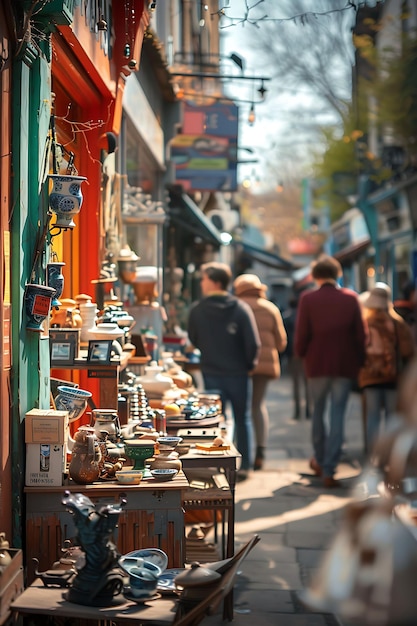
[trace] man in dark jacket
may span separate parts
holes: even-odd
[[[188,333],[191,343],[201,351],[201,369],[206,390],[220,390],[224,410],[227,401],[231,403],[235,425],[235,436],[237,447],[242,456],[242,470],[248,470],[251,466],[251,442],[250,391],[249,372],[253,370],[256,364],[260,345],[260,341],[255,319],[250,307],[236,297],[228,293],[227,289],[232,277],[231,269],[226,264],[212,262],[200,266],[202,299],[191,307],[188,322]]]
[[[312,276],[319,288],[301,295],[297,315],[295,337],[295,353],[304,360],[304,365],[313,402],[312,431],[312,442],[315,456],[310,460],[310,467],[318,475],[323,477],[323,482],[326,487],[336,487],[339,483],[333,478],[340,457],[344,436],[344,417],[352,381],[356,377],[365,357],[366,332],[357,295],[352,291],[338,287],[337,280],[343,273],[338,260],[323,254],[312,267]],[[330,426],[327,434],[324,416],[328,397],[330,397]]]

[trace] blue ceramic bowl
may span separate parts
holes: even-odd
[[[151,469],[151,473],[154,478],[159,481],[166,481],[171,480],[175,477],[178,472],[178,470],[173,468],[157,468],[152,470]]]

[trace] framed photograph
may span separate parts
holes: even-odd
[[[71,365],[74,363],[75,353],[75,345],[73,341],[68,340],[54,339],[50,338],[50,355],[51,367],[59,366],[64,365]]]
[[[112,347],[113,340],[90,340],[89,343],[87,360],[90,362],[101,363],[108,363],[110,362]]]
[[[50,342],[51,348],[51,355],[52,353],[52,343],[58,343],[65,344],[72,343],[74,346],[74,354],[73,358],[77,359],[79,355],[80,339],[80,329],[64,328],[50,328],[49,333]]]

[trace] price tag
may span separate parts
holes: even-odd
[[[51,299],[49,296],[35,295],[34,300],[32,307],[32,314],[35,315],[46,316],[49,314]]]

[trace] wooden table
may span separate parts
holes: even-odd
[[[223,451],[213,452],[207,454],[195,448],[195,443],[196,439],[190,438],[191,447],[188,453],[180,457],[183,469],[187,475],[187,469],[192,470],[200,468],[212,468],[217,472],[224,472],[230,488],[230,493],[231,499],[230,506],[226,505],[227,511],[227,531],[226,550],[223,557],[231,557],[234,553],[234,547],[235,535],[234,531],[235,517],[235,491],[237,470],[239,469],[241,460],[241,455],[237,449],[232,443],[228,443],[231,449]],[[190,502],[192,497],[198,497],[199,491],[201,500],[212,498],[218,498],[220,505],[223,492],[217,488],[216,493],[204,493],[205,490],[199,489],[194,489],[194,494],[190,494],[190,488],[185,493],[185,497],[189,496]],[[224,489],[223,496],[226,500],[228,493]],[[201,508],[204,506],[202,501]]]
[[[67,590],[55,587],[45,587],[40,579],[36,579],[11,605],[11,609],[15,614],[24,615],[49,617],[53,619],[61,617],[82,621],[89,620],[105,624],[129,622],[134,620],[135,626],[148,625],[162,626],[171,624],[174,618],[176,606],[176,596],[163,596],[159,599],[142,604],[138,604],[125,600],[121,595],[121,604],[117,604],[115,600],[106,607],[93,607],[67,602],[65,596]],[[45,620],[39,621],[44,624]]]
[[[62,556],[61,550],[64,546],[64,541],[75,537],[76,530],[72,516],[61,502],[65,490],[86,495],[95,503],[99,504],[119,502],[121,497],[126,498],[127,503],[119,518],[118,529],[114,540],[121,554],[125,554],[133,550],[150,547],[158,547],[168,554],[168,568],[179,568],[184,566],[185,558],[185,538],[183,504],[183,495],[190,484],[182,471],[173,480],[165,482],[157,481],[153,478],[143,479],[139,485],[121,485],[116,482],[99,482],[89,485],[78,485],[70,480],[68,485],[52,487],[26,487],[26,547],[27,579],[29,584],[35,578],[35,569],[31,558],[35,557],[39,559],[41,571],[48,569]]]

